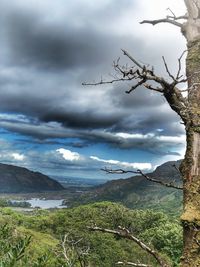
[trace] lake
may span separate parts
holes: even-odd
[[[31,208],[35,208],[38,207],[42,209],[59,208],[65,208],[68,206],[62,206],[63,199],[57,200],[49,200],[36,198],[32,198],[30,199],[26,199],[25,201],[31,204]],[[12,201],[19,202],[25,202],[23,201],[18,201],[14,200]]]

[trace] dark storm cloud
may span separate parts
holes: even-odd
[[[102,111],[98,114],[94,109],[92,110],[93,109],[80,112],[82,111],[74,112],[76,111],[69,111],[67,114],[66,112],[60,113],[60,111],[59,110],[54,112],[53,114],[49,113],[40,118],[42,119],[42,120],[47,122],[52,121],[56,121],[61,123],[66,127],[85,129],[90,128],[88,129],[102,128],[106,128],[110,127],[119,121],[124,116],[120,112],[117,114],[110,112],[107,113]]]
[[[15,62],[15,64],[24,65],[34,65],[45,68],[80,68],[89,65],[93,65],[98,61],[100,63],[104,62],[107,55],[111,49],[115,40],[108,38],[107,34],[100,33],[91,28],[90,28],[89,32],[87,27],[79,29],[74,28],[67,25],[64,29],[60,29],[55,26],[38,24],[38,18],[33,16],[31,17],[24,14],[15,14],[10,18],[9,27],[8,42],[9,42],[12,55],[11,63]],[[101,53],[103,49],[105,53]]]
[[[7,10],[7,15],[4,21],[4,26],[6,26],[4,33],[5,42],[9,49],[10,53],[10,63],[13,64],[25,66],[35,66],[45,68],[51,68],[55,69],[66,68],[79,68],[94,65],[104,63],[111,53],[114,55],[113,51],[117,50],[116,44],[122,43],[122,39],[116,35],[104,30],[98,29],[92,21],[100,19],[99,23],[105,23],[106,13],[109,13],[109,20],[112,16],[116,16],[117,6],[115,1],[110,1],[109,5],[112,9],[107,9],[107,6],[98,13],[98,18],[92,17],[89,10],[85,9],[85,18],[79,18],[79,14],[69,14],[65,17],[63,17],[62,23],[57,21],[45,20],[47,16],[45,9],[44,14],[34,11],[31,11],[9,6],[10,11]],[[81,26],[74,25],[71,18],[73,16],[77,16],[77,20],[80,20]],[[120,4],[120,8],[122,11],[118,11],[119,15],[124,9],[127,9],[127,5]],[[84,24],[84,19],[88,17],[88,22]],[[82,12],[77,5],[77,9],[76,12]],[[126,1],[128,5],[130,1]],[[3,12],[4,5],[1,12]]]
[[[161,128],[165,134],[175,136],[183,133],[178,117],[169,109],[160,95],[152,94],[139,88],[134,94],[128,95],[124,93],[129,85],[123,84],[110,87],[82,87],[81,82],[98,78],[112,70],[112,60],[117,58],[120,53],[120,48],[124,47],[132,52],[138,58],[146,58],[146,62],[151,61],[152,56],[148,49],[146,41],[123,32],[119,25],[119,30],[111,30],[110,25],[113,21],[119,21],[124,11],[134,7],[133,1],[124,1],[119,3],[114,0],[96,10],[91,11],[89,6],[80,3],[74,11],[70,0],[68,13],[63,13],[55,19],[48,17],[54,14],[51,9],[48,16],[48,5],[40,10],[28,8],[26,1],[21,1],[22,5],[18,5],[16,0],[13,5],[5,1],[0,2],[1,28],[0,44],[1,48],[0,60],[0,111],[22,114],[26,117],[27,121],[1,118],[0,126],[12,132],[30,136],[39,140],[44,140],[50,138],[80,138],[80,143],[71,143],[72,146],[94,143],[106,143],[116,147],[124,148],[142,147],[143,149],[159,151],[163,150],[160,139],[156,138],[139,139],[135,138],[126,140],[115,135],[119,132],[126,132],[147,134]],[[152,64],[157,63],[154,58]],[[70,7],[73,11],[70,15]],[[159,47],[157,52],[163,48]],[[113,78],[108,75],[108,79]],[[165,142],[164,146],[169,143]],[[174,53],[170,51],[170,55]]]
[[[0,121],[0,126],[7,130],[27,136],[33,137],[35,139],[28,139],[22,142],[26,143],[38,145],[42,144],[51,145],[61,145],[79,148],[83,148],[92,144],[103,143],[109,144],[111,146],[116,148],[127,149],[131,149],[133,148],[151,152],[151,153],[162,156],[167,155],[178,155],[178,153],[174,151],[174,146],[182,148],[184,144],[184,140],[183,135],[178,136],[172,135],[173,136],[164,135],[159,131],[152,133],[142,134],[132,133],[134,134],[119,133],[111,132],[108,130],[96,130],[67,129],[57,123],[43,123],[33,124],[21,121],[15,122],[12,120],[9,122],[8,120]],[[64,138],[69,138],[73,141],[69,142],[60,141],[54,141],[53,138],[59,138],[64,140]],[[18,145],[21,140],[18,140]],[[81,141],[77,141],[78,138]]]

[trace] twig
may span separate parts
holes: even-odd
[[[181,66],[182,68],[181,62],[182,58],[184,55],[188,50],[184,50],[181,55],[178,59],[178,70],[176,78],[178,80],[180,78],[182,77],[180,75],[179,77],[181,70]]]
[[[170,73],[169,69],[164,56],[162,56],[162,57],[164,64],[166,70],[168,74],[172,79],[174,81],[176,81],[175,77]]]
[[[133,61],[135,65],[136,65],[140,68],[142,69],[144,67],[139,63],[137,62],[139,61],[137,61],[126,51],[122,49],[121,49],[124,54],[125,55],[132,61]]]
[[[134,79],[134,77],[130,77],[128,78],[124,78],[114,79],[110,81],[105,81],[101,80],[100,82],[88,83],[85,82],[81,84],[84,86],[93,86],[105,84],[111,84],[116,82],[125,81],[129,81]]]
[[[137,85],[132,86],[130,90],[126,91],[127,94],[129,94],[138,87],[142,85],[146,82],[146,78],[143,78],[143,79],[136,84]]]

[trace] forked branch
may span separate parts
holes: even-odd
[[[186,20],[188,19],[188,15],[187,14],[179,16],[176,16],[174,12],[169,8],[166,10],[169,10],[171,14],[172,15],[168,15],[164,18],[155,20],[144,20],[140,22],[140,24],[144,24],[147,23],[153,25],[153,26],[160,23],[168,23],[179,27],[182,28],[183,24],[183,23],[178,22],[181,20]]]
[[[120,82],[120,81],[132,83],[130,87],[126,92],[128,94],[142,86],[147,89],[161,93],[162,93],[173,110],[180,115],[181,119],[183,120],[186,126],[188,120],[187,99],[183,97],[181,92],[178,88],[177,85],[181,83],[185,83],[188,79],[183,78],[181,74],[181,60],[186,51],[184,51],[178,60],[178,70],[176,75],[172,75],[169,70],[167,63],[164,57],[163,58],[164,64],[169,77],[171,81],[168,80],[158,75],[154,72],[154,68],[147,65],[143,65],[139,62],[125,50],[122,50],[123,54],[135,65],[130,67],[126,66],[120,65],[119,58],[116,63],[115,61],[113,66],[116,73],[113,75],[111,80],[105,81],[102,79],[98,82],[87,83],[83,83],[83,85],[93,85],[112,84],[116,82]]]
[[[139,23],[142,24],[146,24],[144,23],[152,24],[153,26],[160,23],[169,23],[179,27],[182,27],[183,24],[179,22],[176,21],[176,20],[169,18],[163,18],[165,19],[151,20],[144,20]]]
[[[119,169],[111,170],[113,169],[103,168],[105,169],[100,169],[102,170],[109,174],[125,174],[130,173],[135,174],[139,174],[147,180],[151,182],[153,182],[167,187],[174,188],[179,190],[183,190],[183,187],[181,186],[175,185],[175,181],[168,183],[164,182],[164,181],[153,178],[147,175],[140,170],[135,171]]]
[[[136,237],[127,229],[120,226],[119,226],[117,230],[115,230],[107,229],[96,226],[91,226],[93,227],[87,227],[92,231],[99,231],[105,233],[110,233],[122,238],[124,238],[130,240],[134,242],[149,254],[154,257],[155,260],[159,263],[161,267],[171,267],[159,254],[158,252],[148,246],[142,241]]]

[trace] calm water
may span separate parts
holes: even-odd
[[[29,203],[30,203],[32,208],[38,207],[42,209],[59,208],[65,208],[68,206],[62,206],[63,199],[59,200],[49,200],[34,198],[30,198],[32,199],[24,200]],[[18,202],[22,202],[24,201],[20,201]]]

